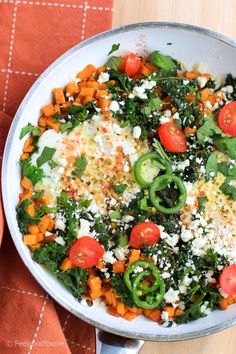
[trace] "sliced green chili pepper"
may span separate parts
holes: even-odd
[[[167,174],[156,178],[154,181],[151,185],[149,193],[151,202],[156,209],[161,212],[165,214],[170,214],[178,212],[184,205],[186,201],[187,195],[186,187],[180,178],[176,176],[172,175],[167,175]],[[180,195],[179,193],[178,202],[172,207],[165,207],[161,205],[162,199],[155,193],[162,190],[166,188],[172,181],[176,185],[179,190]]]
[[[165,290],[163,281],[161,277],[157,267],[152,263],[147,261],[140,261],[135,262],[127,268],[124,274],[124,280],[126,284],[132,295],[133,300],[137,306],[148,309],[152,309],[158,307],[163,298]],[[153,282],[151,286],[144,285],[142,282],[148,276],[149,280],[153,278]],[[139,273],[135,274],[135,271],[138,267],[142,267],[144,269]]]
[[[148,188],[151,184],[156,176],[162,171],[168,174],[171,174],[172,170],[171,164],[167,160],[161,159],[159,155],[158,154],[154,152],[149,152],[151,153],[147,153],[142,156],[135,162],[134,167],[134,175],[137,183],[143,188]]]

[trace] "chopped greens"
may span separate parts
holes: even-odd
[[[113,188],[116,193],[121,195],[125,191],[128,186],[127,184],[122,184],[118,185],[114,185]]]
[[[120,46],[120,43],[116,43],[118,44],[113,44],[110,51],[109,50],[108,56],[118,50]]]
[[[39,168],[46,163],[50,161],[52,161],[52,157],[53,157],[56,151],[56,149],[54,148],[52,148],[45,146],[41,154],[37,159],[37,167]]]
[[[27,126],[23,127],[20,133],[20,139],[22,139],[26,134],[31,133],[32,133],[33,136],[37,136],[39,134],[40,130],[40,128],[38,128],[34,127],[31,123],[28,123]]]
[[[87,162],[85,154],[82,154],[81,157],[77,157],[75,164],[76,168],[73,170],[73,174],[80,179],[82,178],[83,172],[84,172],[86,168]]]
[[[30,161],[26,160],[22,160],[20,161],[20,165],[22,172],[22,174],[26,177],[30,179],[33,184],[34,185],[41,181],[44,176],[44,173],[42,169],[35,166],[30,163]]]

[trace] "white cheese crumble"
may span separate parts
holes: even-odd
[[[64,231],[66,226],[66,218],[60,214],[57,214],[55,222],[55,229],[58,229]]]
[[[60,245],[63,246],[65,245],[65,241],[62,236],[59,236],[55,238],[55,242]]]
[[[105,72],[102,72],[99,76],[98,80],[97,81],[101,84],[106,82],[109,81],[109,74]]]
[[[199,88],[203,88],[206,84],[207,82],[207,78],[203,76],[202,77],[198,77],[197,79],[198,85],[201,87]]]
[[[90,226],[91,226],[89,221],[85,219],[83,219],[81,217],[80,222],[80,227],[77,234],[77,238],[79,238],[83,236],[89,236],[91,235],[90,230]]]
[[[103,256],[103,259],[105,263],[107,263],[114,264],[116,261],[116,257],[115,259],[113,251],[106,251]]]
[[[133,136],[135,139],[139,139],[141,135],[141,128],[139,126],[135,126],[133,129]]]
[[[174,306],[177,301],[179,301],[179,292],[178,290],[174,290],[171,286],[167,292],[166,292],[164,296],[164,301],[165,299],[166,303],[172,304]]]
[[[169,319],[169,315],[167,311],[162,311],[161,318],[164,322],[167,322]]]
[[[110,108],[111,111],[115,112],[119,111],[120,107],[118,102],[116,101],[112,101],[109,108]]]

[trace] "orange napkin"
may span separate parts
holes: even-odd
[[[82,40],[111,27],[113,0],[90,0],[86,1],[78,0],[50,0],[50,2],[38,0],[24,1],[15,1],[5,0],[0,3],[0,33],[4,34],[0,43],[0,110],[6,113],[0,112],[0,168],[1,164],[5,138],[11,122],[11,118],[29,88],[45,68],[62,53]],[[24,265],[17,253],[6,226],[1,246],[4,222],[0,198],[0,339],[0,354],[7,354],[43,354],[47,353],[54,354],[85,354],[95,353],[95,345],[94,328],[73,316],[53,301],[43,290]]]

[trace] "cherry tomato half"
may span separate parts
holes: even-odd
[[[141,65],[141,61],[139,57],[135,54],[134,53],[130,53],[127,57],[125,68],[125,73],[129,76],[131,77],[138,73],[139,70]]]
[[[134,226],[134,227],[131,232],[130,239],[130,245],[134,248],[140,249],[143,246],[150,246],[155,244],[159,241],[160,237],[160,231],[158,227],[158,226],[151,222],[143,222]]]
[[[218,124],[221,130],[225,133],[235,137],[236,135],[236,101],[234,101],[227,104],[220,110],[217,121],[218,121]]]
[[[157,134],[159,135],[162,145],[170,152],[177,153],[182,152],[186,152],[187,150],[187,144],[185,136],[181,129],[174,123],[170,122],[169,122],[162,125],[157,128]]]
[[[223,269],[222,273],[220,274],[219,281],[220,286],[224,292],[228,295],[236,295],[236,265],[231,265]]]
[[[76,241],[74,243],[71,247],[69,251],[69,257],[72,263],[76,266],[82,268],[90,268],[96,265],[104,253],[104,249],[100,243],[98,241],[91,237],[87,236],[83,236]]]

